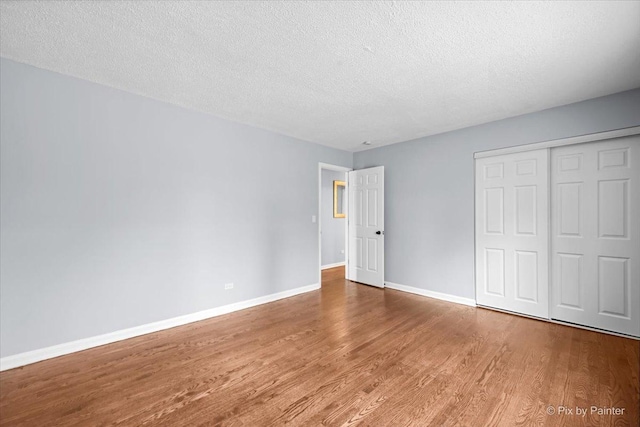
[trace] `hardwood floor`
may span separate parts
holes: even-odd
[[[391,290],[384,290],[344,281],[342,268],[324,271],[321,290],[222,316],[0,373],[0,424],[37,426],[60,425],[228,425],[232,426],[297,425],[445,426],[584,425],[638,426],[640,342],[627,339],[455,304]],[[618,408],[619,415],[593,413],[592,408]],[[576,414],[576,407],[586,408],[586,415]],[[572,409],[573,414],[563,413],[559,405]]]

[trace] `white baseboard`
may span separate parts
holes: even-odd
[[[428,297],[446,301],[469,306],[476,306],[476,301],[473,299],[461,297],[449,294],[442,293],[404,285],[394,283],[390,282],[385,282],[385,286],[390,289],[392,289]]]
[[[344,266],[345,266],[345,262],[340,262],[336,263],[324,265],[321,266],[321,270],[323,270],[337,267]]]
[[[0,359],[0,371],[11,369],[48,359],[131,338],[171,328],[237,311],[286,298],[315,290],[320,289],[320,283],[310,285],[257,298],[210,309],[164,320],[117,331],[101,335],[61,344],[5,357]]]

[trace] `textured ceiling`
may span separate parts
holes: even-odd
[[[322,144],[353,151],[368,148],[360,144],[367,139],[377,146],[403,141],[640,87],[640,2],[257,2],[118,1],[108,2],[1,1],[0,55],[11,59]]]

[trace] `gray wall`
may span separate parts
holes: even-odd
[[[1,59],[1,130],[0,349],[3,357],[308,285],[318,283],[318,225],[310,221],[318,211],[318,161],[351,167],[352,154],[239,124],[70,77]],[[225,282],[235,282],[234,290],[224,291]]]
[[[344,252],[345,246],[345,218],[333,218],[333,182],[336,180],[341,181],[345,181],[345,173],[341,172],[323,169],[321,173],[322,204],[321,209],[321,238],[322,240],[321,265],[327,265],[346,261]]]
[[[354,169],[385,165],[385,266],[386,280],[405,285],[474,299],[474,152],[568,137],[640,125],[640,90],[634,90],[487,124],[357,153],[354,156]]]

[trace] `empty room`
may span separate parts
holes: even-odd
[[[0,1],[0,426],[168,425],[173,426],[640,426],[640,1]]]

